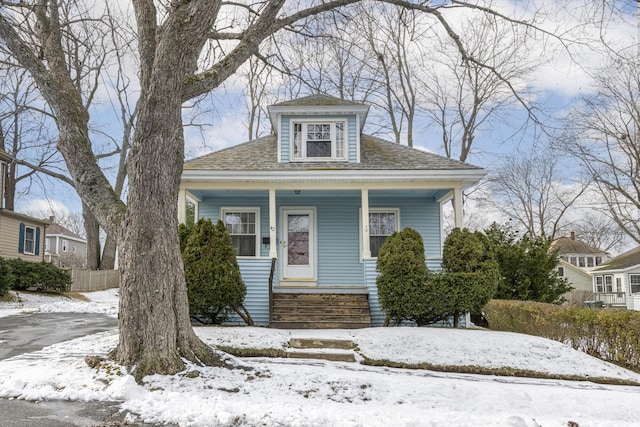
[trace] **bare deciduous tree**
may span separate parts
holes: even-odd
[[[586,185],[578,183],[563,183],[560,164],[557,156],[549,150],[542,149],[526,157],[518,159],[511,158],[506,161],[504,165],[495,170],[489,180],[497,208],[514,221],[532,237],[544,236],[552,239],[557,237],[563,223],[567,211],[585,191]]]
[[[519,92],[525,90],[516,82],[521,82],[542,62],[527,49],[526,37],[517,28],[490,15],[477,19],[467,19],[462,25],[462,32],[467,36],[463,39],[467,52],[476,60],[468,64],[462,63],[451,53],[458,49],[454,42],[445,35],[436,35],[433,45],[438,53],[438,59],[424,66],[421,81],[426,104],[423,108],[442,137],[442,144],[446,156],[463,161],[467,160],[478,132],[490,123],[499,123],[507,117],[506,110],[520,101],[528,108],[532,108]],[[518,92],[514,94],[514,86],[518,86]]]
[[[594,211],[585,213],[583,218],[571,224],[571,228],[576,234],[576,238],[594,248],[613,254],[620,253],[628,243],[626,233],[610,218]]]
[[[596,83],[597,93],[583,97],[580,107],[575,109],[569,116],[565,147],[567,151],[579,159],[601,195],[605,205],[601,211],[610,216],[627,235],[637,243],[640,243],[640,142],[640,68],[634,55],[625,56],[621,51],[608,67],[592,74]]]

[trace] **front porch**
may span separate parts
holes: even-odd
[[[636,311],[640,311],[640,292],[630,294],[630,295],[624,292],[603,292],[599,293],[593,293],[589,300],[601,302],[602,306],[611,308],[632,310]]]
[[[457,202],[455,212],[456,226],[461,224],[461,190],[453,183],[440,182],[416,188],[388,188],[350,187],[328,189],[325,184],[317,184],[321,189],[295,189],[237,189],[203,188],[197,185],[181,192],[180,213],[183,221],[187,197],[196,203],[196,218],[208,218],[214,221],[223,220],[230,229],[243,279],[247,287],[245,305],[257,325],[292,328],[297,327],[354,328],[383,325],[385,318],[378,301],[376,281],[377,252],[387,235],[410,226],[422,235],[429,269],[436,271],[440,269],[442,244],[441,217],[442,204],[450,200]]]

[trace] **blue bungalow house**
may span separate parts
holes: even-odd
[[[462,191],[477,183],[486,173],[481,168],[376,138],[362,133],[369,109],[367,105],[321,95],[313,95],[267,107],[273,130],[271,135],[202,156],[185,162],[180,188],[179,205],[180,221],[185,221],[187,199],[196,204],[196,217],[224,220],[231,235],[247,290],[245,304],[256,324],[290,328],[327,327],[353,328],[382,325],[385,317],[378,303],[376,283],[376,256],[385,239],[395,231],[410,226],[423,236],[428,266],[432,271],[440,268],[442,244],[442,204],[453,199],[456,226],[462,226]]]

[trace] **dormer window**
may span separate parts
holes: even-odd
[[[346,161],[345,148],[345,139],[346,121],[318,122],[320,121],[294,121],[292,124],[293,133],[292,138],[292,157],[293,161]]]

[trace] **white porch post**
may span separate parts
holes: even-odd
[[[277,238],[276,221],[276,193],[275,189],[269,189],[269,221],[270,239],[270,243],[269,258],[277,258],[277,246],[276,242]]]
[[[371,258],[370,241],[369,218],[369,204],[368,189],[361,189],[361,207],[362,217],[361,221],[362,225],[362,258],[365,259]]]
[[[463,207],[462,190],[459,188],[454,188],[454,192],[453,205],[454,211],[455,227],[462,229],[463,227]]]
[[[186,191],[185,189],[181,189],[180,191],[179,189],[178,204],[178,220],[180,224],[186,224]]]

